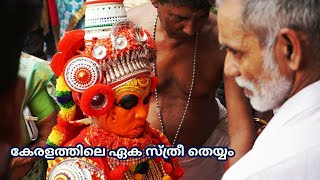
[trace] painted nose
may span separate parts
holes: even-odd
[[[148,108],[147,108],[143,106],[140,106],[136,108],[135,118],[138,119],[145,120],[147,118],[148,112]]]
[[[239,66],[234,59],[234,58],[229,55],[229,53],[227,53],[225,60],[224,68],[224,72],[226,76],[235,77],[240,76]]]

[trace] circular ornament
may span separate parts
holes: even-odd
[[[82,94],[80,103],[80,107],[84,113],[88,116],[100,116],[106,113],[110,110],[113,105],[114,99],[114,93],[112,89],[112,88],[107,85],[103,84],[97,84],[89,88]]]
[[[106,57],[107,52],[107,48],[103,45],[98,45],[94,47],[92,51],[92,56],[95,58],[100,60]]]
[[[92,100],[90,104],[91,105],[93,109],[99,109],[103,107],[107,104],[107,99],[104,94],[99,94],[95,95],[92,99]]]
[[[49,179],[47,180],[56,180],[60,179],[65,180],[90,180],[94,179],[93,176],[104,178],[104,174],[103,171],[102,171],[92,164],[83,160],[75,158],[71,158],[62,161],[57,164],[53,168],[48,174],[47,178]]]
[[[114,38],[113,45],[114,48],[121,50],[125,48],[127,46],[128,42],[125,36],[120,35],[120,36]]]
[[[91,176],[86,178],[81,169],[74,164],[61,164],[59,167],[52,170],[48,179],[51,180],[57,180],[61,179],[66,180],[74,180],[91,179]]]
[[[87,57],[80,56],[72,59],[66,64],[64,71],[64,78],[66,83],[71,90],[78,92],[83,92],[87,89],[100,81],[102,76],[98,63],[92,59]]]
[[[141,45],[145,45],[147,43],[147,39],[148,39],[147,35],[139,26],[135,26],[134,30],[135,34],[135,38],[137,42]],[[142,35],[141,33],[142,31]]]

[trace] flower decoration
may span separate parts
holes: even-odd
[[[60,76],[63,71],[64,66],[69,59],[77,54],[80,50],[84,49],[85,45],[84,40],[84,34],[85,34],[84,30],[75,30],[67,32],[66,32],[59,42],[57,47],[59,51],[59,52],[54,55],[50,64],[51,68],[56,75]]]
[[[112,90],[109,86],[102,84],[97,84],[89,88],[82,94],[80,106],[83,112],[88,116],[100,116],[108,112],[113,105],[114,101],[114,94]]]

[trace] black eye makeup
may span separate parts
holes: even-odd
[[[149,103],[152,95],[152,93],[150,92],[147,97],[143,100],[143,104],[145,105]]]
[[[129,110],[136,106],[138,103],[139,99],[136,95],[132,94],[128,94],[124,96],[120,99],[119,103],[116,102],[113,104],[119,107],[121,107],[127,110]]]

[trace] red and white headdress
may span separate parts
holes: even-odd
[[[50,65],[57,76],[63,76],[65,83],[72,90],[74,101],[79,104],[82,110],[87,111],[81,105],[85,103],[80,99],[89,99],[83,97],[89,94],[86,91],[90,92],[90,98],[98,99],[91,93],[96,92],[100,99],[102,91],[104,96],[100,103],[106,103],[114,97],[111,92],[113,87],[132,78],[146,74],[151,76],[152,64],[155,59],[156,48],[150,33],[127,19],[126,12],[123,4],[123,0],[95,0],[97,1],[88,0],[86,3],[87,6],[85,16],[85,30],[74,30],[65,33],[58,45],[59,52],[55,54]],[[98,113],[94,111],[84,112],[87,116],[100,115],[104,112],[100,109],[98,114],[91,113]],[[100,107],[110,107],[106,104],[101,104],[91,108]],[[90,101],[84,104],[89,105]]]

